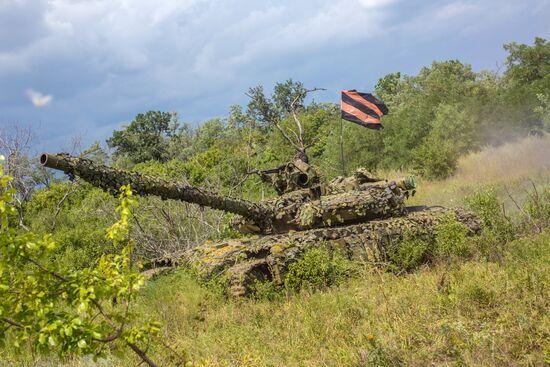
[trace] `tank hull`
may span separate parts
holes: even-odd
[[[260,236],[206,243],[194,249],[193,265],[203,279],[208,280],[224,274],[228,275],[231,289],[231,294],[236,297],[244,296],[250,293],[255,281],[271,281],[281,285],[289,265],[298,259],[305,251],[324,243],[330,249],[339,249],[350,259],[373,264],[388,261],[388,247],[398,245],[406,231],[418,236],[432,234],[436,226],[449,214],[454,215],[458,221],[465,224],[472,234],[480,230],[480,220],[475,214],[463,209],[424,208],[411,211],[404,216],[338,227],[322,228],[276,235]]]

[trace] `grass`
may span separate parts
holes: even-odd
[[[441,264],[402,277],[367,269],[358,277],[341,286],[323,292],[305,293],[274,301],[254,300],[228,301],[198,285],[185,271],[179,271],[150,283],[143,294],[141,311],[165,321],[165,338],[198,366],[395,366],[457,365],[480,366],[496,365],[507,366],[542,366],[549,357],[550,301],[550,232],[543,233],[509,243],[501,262],[472,261],[461,264]]]
[[[451,177],[444,180],[434,181],[418,180],[418,191],[415,197],[410,201],[411,205],[433,205],[456,206],[462,205],[464,198],[488,186],[493,186],[498,192],[500,199],[504,202],[506,210],[514,212],[517,208],[513,201],[519,202],[523,201],[528,190],[532,190],[534,184],[537,188],[550,185],[550,135],[546,134],[543,138],[530,137],[496,147],[488,147],[483,150],[465,156],[459,159],[457,172]]]
[[[181,269],[152,280],[145,288],[135,312],[164,321],[163,338],[188,361],[188,366],[479,366],[545,366],[550,360],[550,231],[509,242],[498,263],[481,260],[462,262],[443,262],[401,277],[365,267],[360,275],[341,285],[322,292],[305,292],[273,300],[229,300],[197,283],[190,273]],[[127,352],[120,359],[112,357],[98,365],[121,366],[135,366],[136,358]],[[160,366],[170,366],[175,364],[165,349],[151,348],[151,354]],[[65,366],[91,366],[96,364],[88,360],[65,361]],[[23,364],[19,360],[10,365],[55,366],[53,361]]]

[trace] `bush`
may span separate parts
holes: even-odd
[[[332,250],[325,246],[321,246],[310,250],[305,253],[301,259],[289,265],[288,271],[285,277],[284,283],[286,288],[290,290],[312,290],[323,289],[338,284],[345,279],[357,272],[357,265],[343,256],[340,251]]]
[[[398,243],[388,248],[389,269],[395,273],[408,272],[417,268],[421,265],[433,261],[439,261],[451,258],[463,258],[471,256],[472,252],[472,248],[471,239],[467,236],[468,232],[467,226],[457,221],[453,214],[449,214],[435,229],[433,235],[420,235],[408,232],[404,233],[402,240]]]
[[[280,299],[283,294],[281,288],[277,286],[274,282],[270,281],[256,281],[252,286],[252,291],[254,299],[261,300],[274,301]]]
[[[470,241],[467,236],[468,232],[468,227],[462,223],[458,222],[452,214],[447,216],[446,216],[443,222],[436,227],[435,248],[434,254],[436,258],[459,257],[467,257],[471,255],[471,246]]]
[[[405,271],[412,271],[427,261],[432,247],[432,241],[428,239],[420,238],[410,233],[405,233],[402,241],[395,245],[388,248],[388,258],[390,263],[389,268],[392,271],[397,273]]]
[[[540,232],[545,227],[550,226],[550,187],[544,188],[541,194],[534,186],[533,191],[528,194],[525,206],[525,212],[528,217],[523,219],[524,225],[535,226]]]
[[[513,239],[516,233],[516,229],[510,219],[506,217],[502,209],[502,203],[498,200],[496,192],[492,187],[488,189],[478,192],[464,199],[466,205],[477,213],[483,221],[483,229],[481,237],[482,243],[486,248],[498,244],[506,243]]]
[[[424,143],[414,150],[413,157],[413,167],[416,172],[422,176],[429,179],[436,179],[445,178],[451,175],[457,168],[458,154],[452,141],[442,139],[431,135]]]

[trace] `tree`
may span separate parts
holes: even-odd
[[[106,164],[106,163],[108,159],[108,155],[102,147],[98,141],[96,141],[90,145],[87,149],[83,150],[80,156],[94,161],[101,164]]]
[[[170,138],[174,136],[178,128],[177,115],[174,113],[155,111],[149,111],[144,114],[139,113],[129,125],[124,126],[122,130],[114,131],[112,137],[107,140],[108,147],[115,148],[115,156],[129,159],[131,163],[138,163],[150,160],[154,160],[163,162],[169,159],[168,151]]]
[[[441,62],[433,62],[431,67],[423,67],[417,76],[402,76],[398,73],[389,74],[380,79],[375,89],[381,97],[388,100],[390,114],[384,117],[384,128],[379,137],[383,140],[382,148],[379,143],[376,151],[370,150],[369,154],[378,155],[381,166],[395,169],[410,166],[415,162],[416,150],[427,141],[430,134],[434,127],[433,121],[437,120],[437,112],[440,105],[457,105],[467,108],[474,95],[477,74],[473,72],[470,65],[464,64],[455,59]],[[443,123],[452,126],[457,125],[456,121],[450,120]],[[476,116],[468,116],[469,126]]]
[[[525,44],[509,43],[504,45],[504,49],[509,52],[506,62],[507,67],[506,76],[515,83],[522,85],[531,85],[536,88],[536,92],[543,93],[542,88],[550,88],[550,42],[547,42],[545,39],[537,37],[534,42],[533,47]]]
[[[281,134],[284,138],[297,152],[303,159],[307,160],[306,150],[308,146],[305,141],[304,136],[304,129],[299,117],[299,113],[304,109],[304,101],[308,93],[324,89],[320,88],[306,89],[302,83],[293,81],[290,79],[283,83],[276,83],[273,93],[270,98],[265,96],[262,86],[251,88],[247,94],[251,99],[248,105],[248,114],[261,123],[266,127],[275,127]],[[282,123],[286,119],[292,119],[294,124],[294,128],[286,126]]]
[[[31,129],[17,126],[9,126],[4,128],[0,128],[0,153],[6,157],[5,169],[6,174],[13,178],[8,183],[9,187],[14,188],[13,203],[17,209],[19,216],[19,224],[23,225],[24,210],[25,204],[31,197],[38,185],[43,185],[48,186],[53,178],[53,174],[42,168],[36,159],[29,158],[29,149],[33,141],[33,135]]]
[[[550,96],[548,95],[542,94],[538,94],[537,97],[539,101],[539,105],[535,108],[535,112],[538,114],[542,121],[545,130],[550,132]]]
[[[503,78],[506,86],[505,101],[508,106],[516,107],[510,111],[517,124],[520,123],[524,130],[541,129],[545,123],[540,119],[540,115],[534,110],[539,106],[540,102],[537,97],[540,94],[547,94],[550,89],[550,43],[544,39],[536,37],[533,46],[524,44],[510,43],[503,46],[509,53],[506,62],[507,69]]]

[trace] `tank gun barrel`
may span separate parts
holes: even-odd
[[[75,157],[65,154],[53,154],[43,153],[40,157],[40,162],[42,166],[62,171],[67,174],[77,176],[95,186],[111,192],[118,191],[122,185],[129,185],[134,192],[139,195],[154,195],[166,199],[172,199],[196,204],[241,215],[252,220],[261,227],[267,219],[273,216],[270,209],[263,205],[245,200],[222,195],[218,193],[201,189],[179,182],[166,180],[141,174],[137,172],[121,170],[99,164],[87,159]]]

